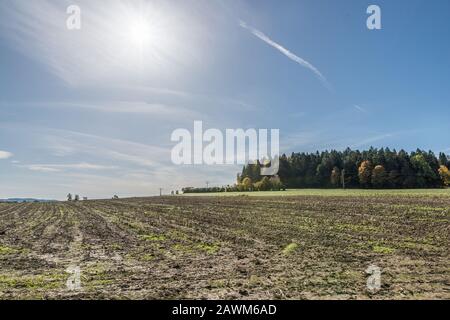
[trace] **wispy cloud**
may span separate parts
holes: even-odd
[[[317,130],[308,131],[304,130],[306,131],[302,131],[289,133],[281,137],[281,148],[280,148],[282,152],[289,152],[303,150],[307,149],[311,147],[316,148],[322,138],[322,132]]]
[[[55,168],[54,168],[38,165],[29,165],[27,166],[23,166],[32,171],[42,172],[49,173],[55,172],[59,172],[62,170]]]
[[[33,171],[48,172],[59,172],[67,169],[84,170],[108,170],[115,169],[117,166],[108,166],[93,164],[85,162],[80,163],[72,164],[39,164],[23,165],[21,166]]]
[[[366,146],[371,143],[390,138],[394,137],[395,134],[391,133],[386,133],[388,134],[382,134],[367,138],[360,141],[355,144],[352,145],[351,148],[356,148]]]
[[[357,104],[353,105],[354,108],[359,111],[365,113],[368,111],[363,107],[359,105],[355,105]]]
[[[76,155],[85,156],[101,157],[109,160],[122,161],[149,168],[154,168],[164,163],[161,159],[170,160],[170,149],[163,148],[121,139],[108,138],[100,136],[78,132],[63,130],[49,129],[45,134],[45,147],[51,150],[57,154],[68,152],[72,156]],[[67,145],[70,145],[70,150],[67,150]]]
[[[7,132],[14,132],[20,137],[28,142],[32,141],[35,152],[40,152],[48,158],[54,156],[58,157],[57,163],[62,163],[61,158],[70,158],[72,163],[105,163],[122,167],[126,167],[133,164],[148,169],[160,168],[166,164],[171,162],[171,145],[164,146],[160,146],[123,139],[109,137],[76,131],[36,126],[30,126],[26,124],[18,123],[10,123],[2,125],[0,122],[0,127]],[[78,167],[89,167],[85,164],[82,166],[78,165]],[[50,160],[46,163],[54,163],[54,161]]]
[[[186,108],[159,103],[149,103],[142,101],[105,101],[103,102],[96,102],[92,103],[88,102],[38,102],[22,103],[22,105],[31,106],[42,108],[52,108],[56,109],[61,108],[84,109],[100,112],[117,113],[137,114],[157,116],[177,116],[185,118],[198,118],[202,115],[194,110],[190,110]]]
[[[298,111],[300,112],[295,112],[291,114],[292,117],[299,118],[304,117],[308,114],[307,113],[303,111]]]
[[[169,97],[182,99],[183,103],[190,102],[194,102],[195,104],[202,103],[207,103],[209,110],[213,107],[221,108],[226,107],[238,108],[239,110],[252,111],[256,110],[260,107],[246,101],[238,98],[219,96],[216,94],[176,90],[167,88],[161,88],[149,86],[134,86],[125,85],[121,86],[110,86],[102,88],[105,90],[119,90],[135,97]]]
[[[248,25],[245,21],[240,21],[239,24],[241,27],[251,32],[255,36],[266,43],[274,48],[279,51],[293,61],[310,70],[319,78],[327,89],[331,91],[332,90],[331,86],[323,74],[313,65],[307,61],[293,53],[278,43],[274,41],[262,32],[259,30]]]
[[[0,149],[0,160],[4,159],[8,159],[12,157],[14,155],[10,152],[6,151],[1,151]]]

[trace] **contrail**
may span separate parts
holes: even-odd
[[[367,113],[366,109],[360,106],[355,104],[354,107],[356,109],[360,111],[365,113],[366,111]]]
[[[262,32],[252,27],[247,25],[244,21],[240,21],[239,24],[241,27],[251,32],[255,36],[266,43],[279,51],[293,61],[297,63],[306,68],[310,69],[322,82],[326,88],[332,91],[331,85],[329,84],[327,80],[321,72],[314,66],[310,63],[298,56],[274,41],[267,36]]]

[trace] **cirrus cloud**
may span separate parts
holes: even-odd
[[[23,166],[33,171],[48,172],[58,172],[62,171],[66,169],[81,170],[107,170],[116,169],[116,166],[107,166],[88,163],[82,162],[83,163],[69,164],[35,164]]]

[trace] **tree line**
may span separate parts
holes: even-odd
[[[410,153],[403,150],[398,151],[387,148],[376,149],[372,148],[366,151],[352,150],[348,148],[344,151],[327,151],[312,153],[292,153],[289,157],[284,154],[280,157],[278,177],[285,188],[334,188],[338,187],[355,188],[441,188],[449,185],[450,181],[449,169],[450,159],[446,154],[440,153],[438,157],[431,151],[427,152],[419,149]],[[253,182],[261,181],[265,178],[260,176],[261,163],[256,164],[244,166],[242,173],[238,175],[237,183],[242,184],[247,177]]]
[[[437,156],[431,151],[427,152],[419,149],[410,153],[403,150],[398,151],[387,148],[371,148],[366,151],[352,150],[348,148],[341,152],[336,150],[311,153],[293,153],[289,156],[283,154],[279,160],[279,170],[277,176],[268,177],[260,175],[262,164],[258,162],[244,166],[242,172],[238,174],[236,184],[227,186],[206,188],[184,188],[183,193],[227,192],[244,191],[256,191],[281,190],[299,188],[372,188],[382,189],[421,188],[441,188],[450,186],[450,157],[443,153]]]

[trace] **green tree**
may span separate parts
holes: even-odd
[[[387,181],[387,185],[392,188],[397,188],[402,186],[402,180],[400,172],[396,170],[391,170],[388,175]]]
[[[428,187],[435,186],[437,175],[433,171],[431,167],[422,153],[418,153],[411,157],[411,162],[412,166],[415,171],[417,176],[416,181],[418,187]]]
[[[450,160],[448,156],[444,153],[440,153],[439,158],[439,164],[442,166],[446,166],[448,169],[448,167],[450,164]]]

